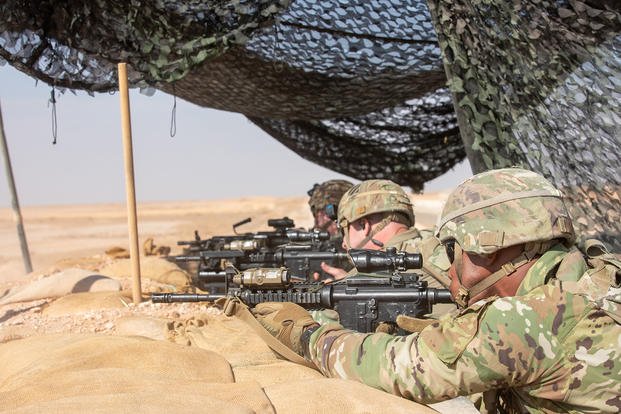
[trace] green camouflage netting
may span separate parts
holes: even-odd
[[[517,0],[510,2],[495,0],[398,0],[190,1],[119,2],[91,1],[7,1],[1,6],[0,55],[20,70],[56,86],[91,91],[116,90],[116,62],[128,61],[132,86],[159,88],[199,105],[243,113],[263,129],[303,157],[357,179],[387,178],[421,191],[424,183],[450,169],[467,154],[474,171],[516,164],[542,173],[566,192],[571,201],[571,210],[583,234],[597,235],[620,247],[621,219],[619,212],[619,142],[621,119],[621,3],[615,0],[568,1]]]
[[[571,215],[577,221],[582,238],[596,236],[621,248],[621,173],[621,36],[621,2],[612,0],[570,1],[529,1],[433,0],[429,2],[445,61],[462,134],[474,171],[518,165],[541,173],[552,181],[568,196]]]

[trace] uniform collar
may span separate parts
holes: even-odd
[[[409,229],[392,237],[384,244],[384,248],[388,248],[393,247],[397,248],[397,250],[401,250],[401,246],[402,246],[404,242],[412,239],[421,238],[421,234],[420,234],[419,230],[414,227],[410,227]]]
[[[550,277],[556,277],[557,270],[562,266],[563,280],[578,280],[584,272],[586,266],[579,251],[574,247],[568,248],[562,244],[556,244],[542,255],[528,271],[525,277],[521,283],[516,293],[518,296],[523,295],[542,285],[546,284]]]

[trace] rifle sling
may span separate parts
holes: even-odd
[[[266,330],[256,319],[249,310],[248,306],[237,299],[230,299],[225,304],[223,311],[228,317],[234,315],[241,319],[249,325],[264,341],[272,350],[288,360],[305,366],[314,369],[318,368],[311,362],[299,355],[279,341]]]

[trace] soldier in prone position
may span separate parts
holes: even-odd
[[[408,336],[395,336],[382,333],[362,334],[344,329],[337,322],[318,326],[306,311],[291,303],[268,303],[257,306],[254,313],[259,322],[283,343],[313,363],[326,376],[355,380],[421,403],[434,403],[462,395],[481,394],[478,407],[485,412],[620,412],[621,405],[621,259],[603,249],[588,249],[588,256],[576,249],[573,226],[559,190],[539,174],[524,169],[510,168],[489,171],[476,175],[450,193],[436,231],[450,260],[451,293],[461,309]]]
[[[307,193],[309,197],[308,203],[314,218],[314,229],[328,232],[332,236],[339,236],[336,220],[336,214],[338,210],[339,202],[344,193],[354,185],[347,180],[329,180],[319,184],[315,184]]]
[[[410,198],[399,185],[389,180],[366,180],[354,186],[344,194],[339,204],[338,215],[338,225],[343,234],[343,248],[347,250],[352,249],[385,250],[390,248],[409,253],[420,253],[423,257],[423,270],[416,272],[421,280],[426,282],[429,288],[446,288],[449,282],[447,271],[450,265],[443,248],[430,230],[418,230],[415,226],[415,216]],[[337,280],[355,274],[356,269],[350,272],[322,263],[322,270]],[[440,316],[455,309],[454,305],[448,304],[434,304],[433,316]]]

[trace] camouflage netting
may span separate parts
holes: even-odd
[[[467,155],[475,171],[517,164],[543,173],[565,191],[572,201],[572,211],[583,232],[600,236],[620,247],[621,219],[619,212],[619,156],[621,77],[621,7],[617,0],[566,1],[518,0],[511,2],[496,0],[365,1],[327,0],[200,1],[184,2],[161,0],[152,2],[58,1],[4,1],[0,23],[0,55],[20,70],[56,86],[91,91],[115,90],[115,64],[121,60],[129,62],[132,86],[159,88],[199,105],[243,113],[263,129],[304,158],[358,179],[389,178],[420,191],[425,182],[444,173]]]
[[[619,248],[621,244],[621,153],[619,149],[621,142],[621,2],[614,0],[565,1],[532,1],[431,0],[429,4],[445,59],[462,137],[471,153],[469,157],[475,171],[518,165],[537,171],[549,178],[568,195],[571,214],[577,221],[582,238],[596,236]]]

